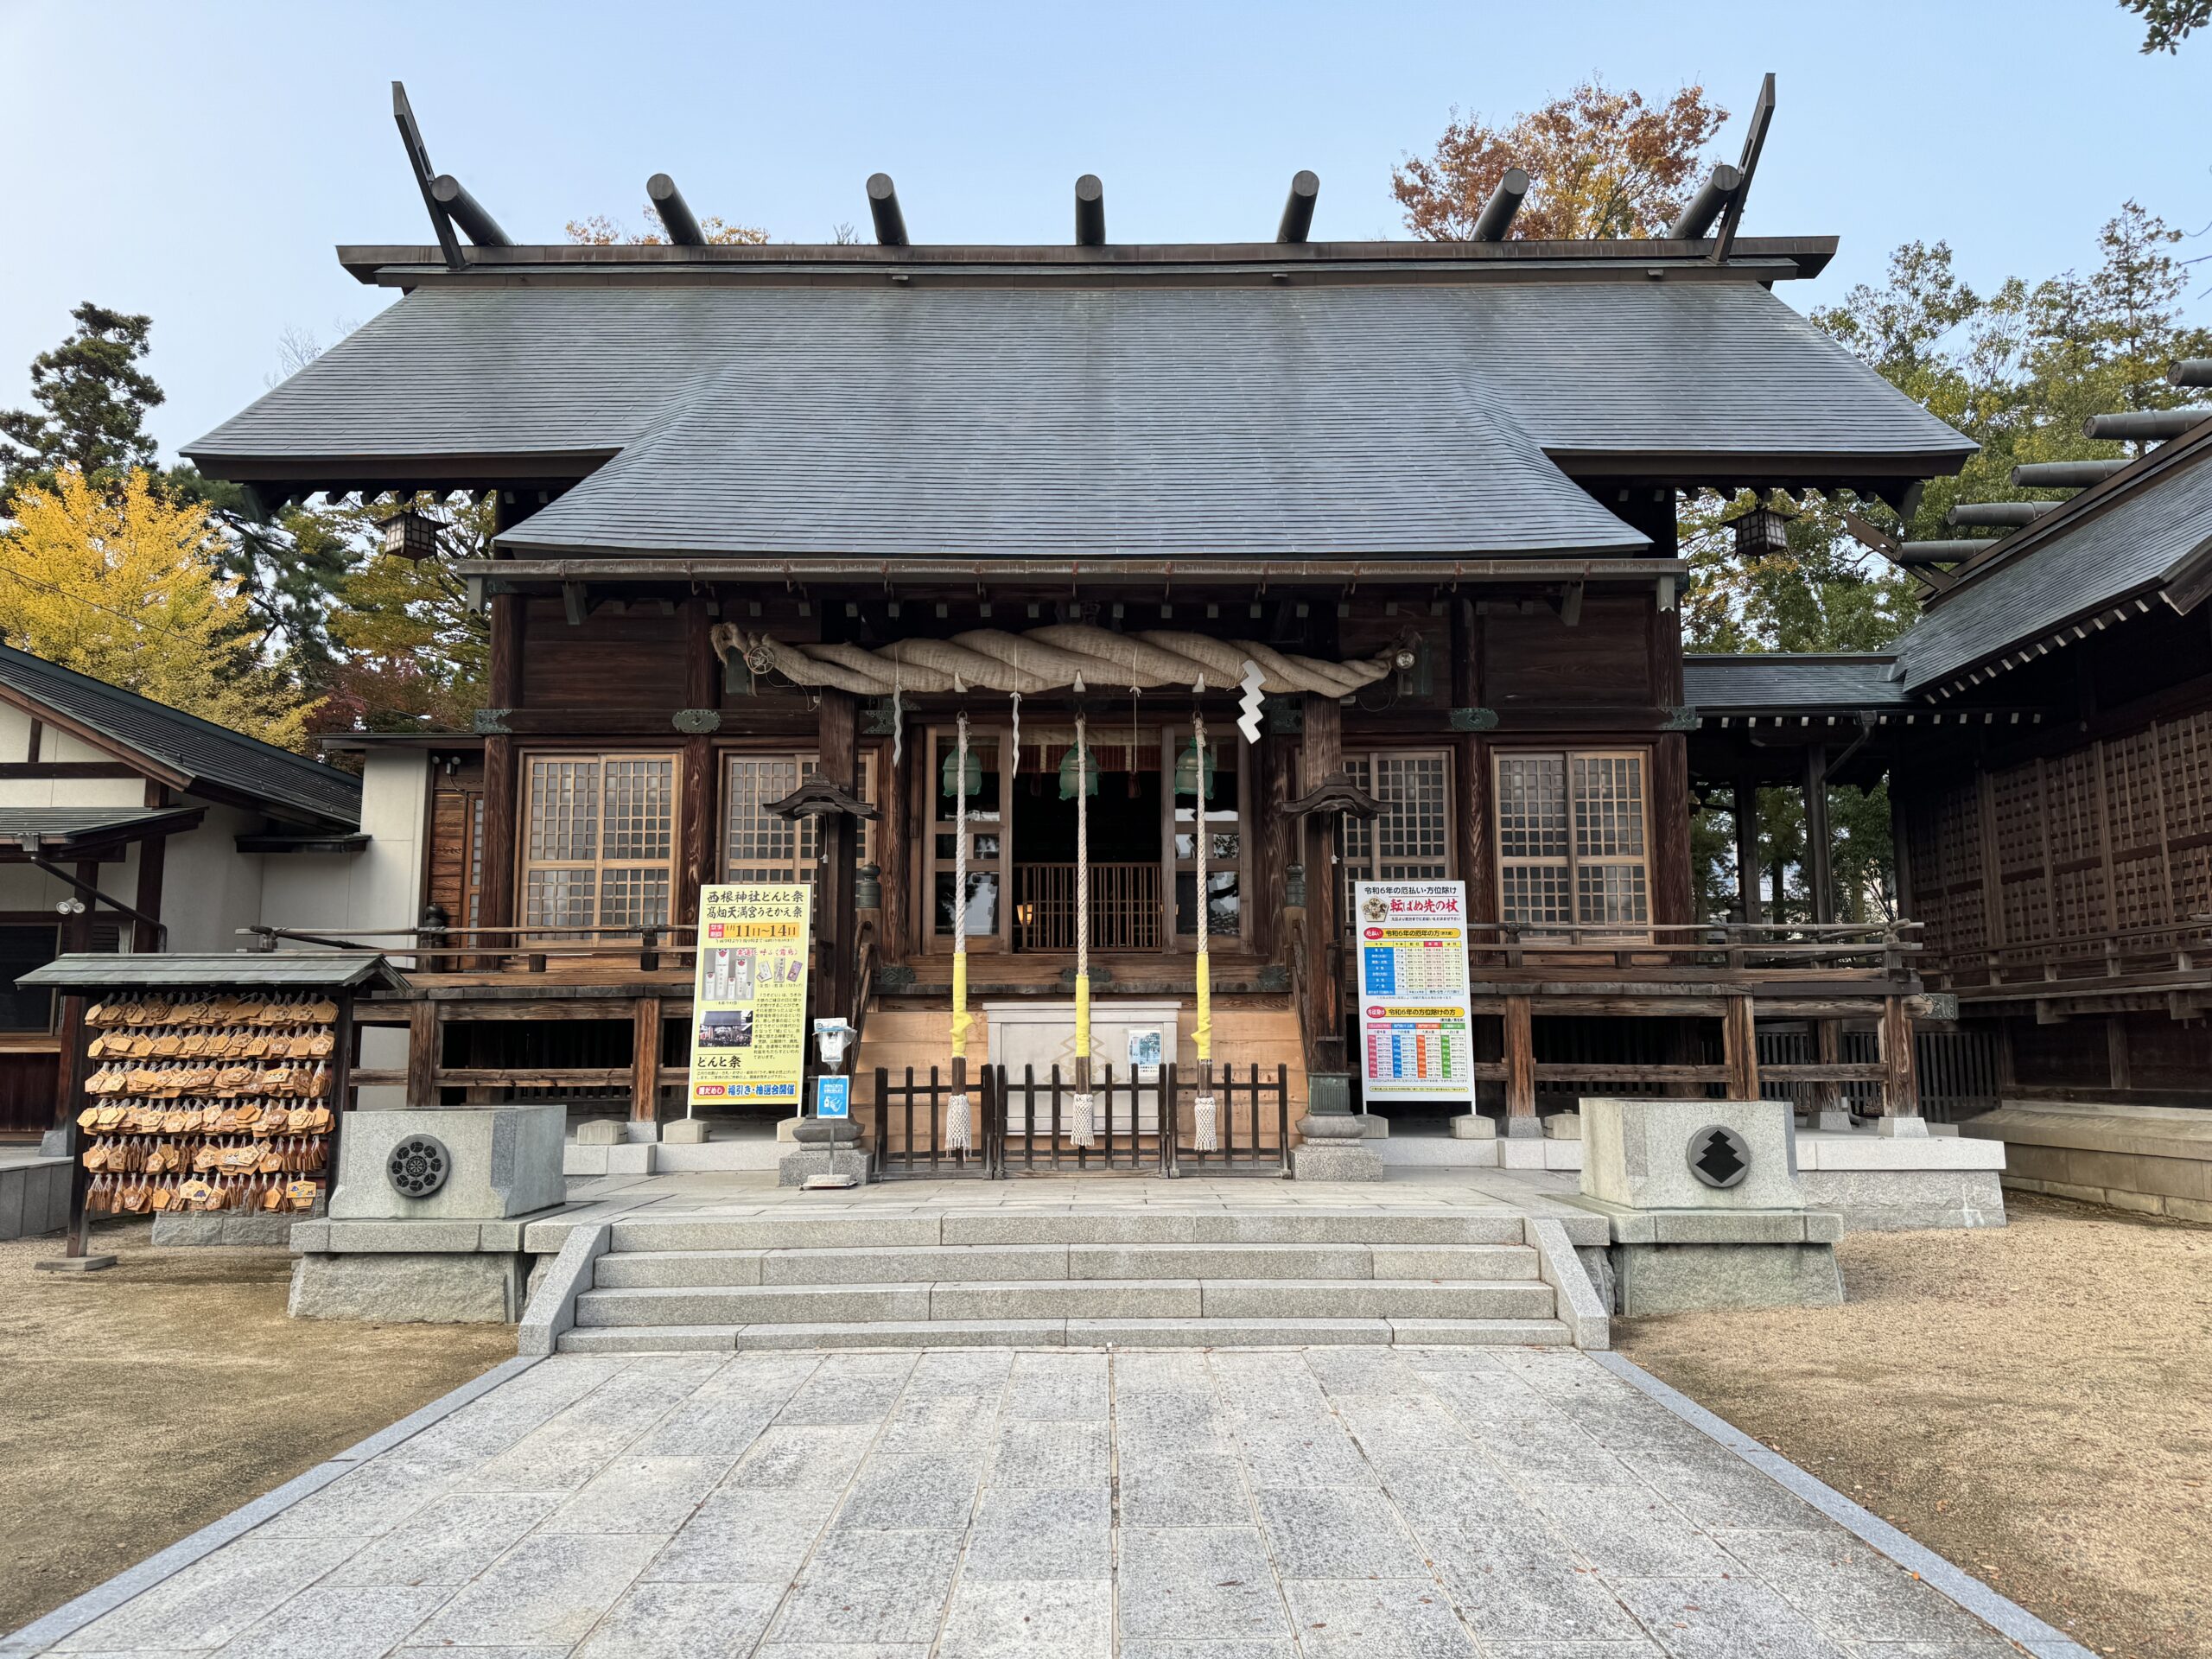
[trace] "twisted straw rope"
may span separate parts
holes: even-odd
[[[908,639],[871,651],[855,644],[789,643],[723,623],[711,632],[715,650],[757,676],[773,673],[804,688],[830,687],[865,696],[887,696],[897,688],[920,693],[962,693],[975,689],[1030,694],[1084,684],[1085,680],[1135,689],[1192,686],[1202,680],[1234,687],[1250,662],[1261,669],[1262,691],[1280,695],[1309,691],[1338,696],[1351,695],[1392,673],[1395,645],[1370,658],[1337,663],[1283,652],[1262,644],[1173,631],[1126,634],[1084,625],[1050,626],[1019,634],[994,630],[968,631],[946,640]]]

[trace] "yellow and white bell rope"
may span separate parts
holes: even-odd
[[[967,958],[965,941],[969,839],[967,819],[966,771],[969,753],[969,721],[964,711],[957,718],[957,743],[955,764],[956,797],[956,835],[952,982],[951,1047],[963,1082],[971,1018],[967,1007]],[[945,1147],[950,1152],[964,1152],[972,1147],[970,1101],[963,1088],[949,1096],[945,1124]]]
[[[1211,836],[1206,810],[1207,751],[1203,715],[1193,711],[1192,722],[1195,849],[1196,925],[1195,982],[1196,1009],[1193,1038],[1202,1082],[1193,1104],[1193,1147],[1201,1152],[1218,1149],[1217,1103],[1211,1090],[1211,1028],[1209,943],[1210,899],[1208,859]]]
[[[1071,1143],[1080,1148],[1096,1144],[1095,1096],[1090,1089],[1090,986],[1088,970],[1089,906],[1087,810],[1091,760],[1087,747],[1086,719],[1079,711],[1075,720],[1077,830],[1076,842],[1077,958],[1075,984],[1075,1052],[1077,1063],[1077,1090],[1071,1098]]]

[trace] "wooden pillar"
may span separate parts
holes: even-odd
[[[1469,731],[1453,738],[1454,797],[1454,846],[1457,873],[1466,887],[1470,922],[1496,922],[1498,915],[1497,876],[1494,861],[1490,747],[1487,740]],[[1484,619],[1476,613],[1471,600],[1459,598],[1452,605],[1452,699],[1454,708],[1471,709],[1482,706],[1485,677]]]
[[[1836,919],[1833,872],[1833,846],[1827,796],[1827,750],[1824,743],[1809,745],[1805,753],[1803,791],[1806,839],[1805,872],[1814,923],[1828,923]]]
[[[909,930],[914,927],[912,898],[914,856],[918,850],[912,829],[912,794],[916,741],[902,741],[896,765],[888,745],[877,751],[880,796],[876,855],[880,874],[881,902],[879,915],[879,952],[884,962],[903,963],[909,952]],[[920,950],[926,931],[912,937],[912,950]]]
[[[1752,777],[1738,777],[1732,787],[1732,810],[1739,920],[1755,925],[1764,919],[1760,891],[1763,872],[1758,855],[1759,810],[1758,785]]]
[[[1662,924],[1687,925],[1696,920],[1691,845],[1692,804],[1686,733],[1664,731],[1656,739],[1652,748],[1650,808],[1654,920]],[[1685,700],[1680,608],[1660,610],[1655,595],[1650,635],[1649,672],[1654,702],[1661,711],[1669,713],[1681,707]],[[1672,525],[1671,502],[1665,516]]]
[[[1723,1025],[1725,1060],[1727,1074],[1727,1099],[1739,1101],[1758,1100],[1761,1096],[1753,1000],[1750,995],[1731,995],[1725,999]]]
[[[1510,1136],[1537,1134],[1532,997],[1525,995],[1509,995],[1503,998],[1503,1058],[1505,1074],[1506,1132]]]
[[[1287,932],[1282,916],[1287,867],[1301,859],[1295,824],[1281,810],[1294,796],[1292,742],[1286,735],[1263,733],[1257,746],[1256,811],[1249,821],[1255,842],[1254,879],[1257,901],[1249,907],[1255,950],[1277,962],[1285,962]]]
[[[1840,1063],[1840,1023],[1835,1020],[1825,1019],[1812,1022],[1815,1064],[1831,1068]],[[1815,1115],[1815,1128],[1821,1125],[1821,1117],[1846,1112],[1847,1109],[1840,1084],[1832,1079],[1815,1080],[1810,1090],[1810,1107]]]
[[[131,950],[137,954],[156,952],[162,946],[156,925],[161,916],[167,836],[155,836],[139,842],[134,907],[148,920],[133,920]]]
[[[1309,1047],[1318,1040],[1342,1039],[1341,900],[1338,893],[1339,873],[1336,863],[1334,814],[1313,812],[1304,817],[1303,850],[1307,890],[1307,934],[1312,952],[1309,977],[1311,1003],[1305,1035]],[[1343,767],[1341,707],[1332,696],[1309,692],[1303,695],[1303,732],[1300,743],[1300,790],[1306,794]]]
[[[412,1109],[435,1109],[442,1104],[442,1096],[435,1078],[441,1059],[442,1032],[438,1004],[423,998],[408,1004],[408,1044],[404,1107]]]
[[[2122,1015],[2116,1013],[2105,1015],[2103,1021],[2107,1053],[2109,1087],[2116,1093],[2132,1090],[2132,1075],[2128,1045]]]
[[[1921,1115],[1911,1020],[1904,996],[1891,995],[1884,998],[1878,1034],[1880,1062],[1884,1070],[1883,1094],[1885,1111],[1892,1118],[1916,1118]]]
[[[678,858],[671,920],[688,926],[697,922],[700,887],[716,877],[715,804],[719,791],[712,740],[702,734],[686,736],[682,753],[678,800]],[[685,707],[691,711],[714,710],[720,702],[721,668],[711,643],[711,621],[705,597],[695,594],[683,599],[679,607],[685,669]]]
[[[815,1007],[817,1017],[845,1017],[851,1010],[856,967],[857,916],[855,899],[858,821],[837,813],[816,819],[820,861],[816,876],[815,925],[818,975]],[[852,693],[825,687],[820,693],[817,729],[818,769],[820,775],[857,795],[857,700]]]
[[[480,901],[481,925],[488,928],[508,927],[516,924],[517,836],[519,781],[514,740],[502,733],[486,737],[482,885]],[[493,710],[512,710],[522,702],[522,667],[526,624],[526,601],[521,594],[501,592],[490,599],[490,653],[487,698]]]
[[[79,1109],[83,1081],[90,1070],[85,1051],[87,1041],[83,1019],[87,1000],[83,995],[70,994],[62,995],[57,1027],[58,1049],[53,1127],[70,1129]],[[83,912],[69,915],[61,923],[57,941],[62,954],[76,954],[90,950],[92,915],[88,903]],[[75,868],[78,880],[88,886],[96,885],[98,863],[80,861]],[[82,1180],[81,1165],[73,1178]],[[70,1255],[83,1254],[80,1249],[71,1249]]]
[[[658,1122],[663,1012],[662,1000],[657,996],[640,996],[633,1004],[633,1049],[629,1116],[632,1122],[652,1123]]]

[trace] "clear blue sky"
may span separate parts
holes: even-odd
[[[1064,240],[1077,174],[1101,174],[1115,240],[1266,238],[1296,168],[1321,175],[1317,238],[1402,234],[1387,184],[1392,162],[1433,141],[1454,106],[1504,118],[1591,73],[1652,92],[1700,79],[1740,118],[1766,68],[1778,73],[1781,103],[1746,227],[1751,233],[1839,233],[1843,252],[1827,278],[1783,290],[1801,308],[1836,298],[1906,238],[1948,238],[1974,281],[2090,264],[2097,226],[2129,195],[2192,232],[2212,221],[2212,36],[2189,41],[2178,57],[2139,55],[2140,24],[2109,0],[2016,0],[2015,3],[1395,5],[911,5],[385,2],[0,0],[0,143],[10,200],[0,242],[0,407],[22,401],[29,357],[65,334],[67,308],[85,297],[155,317],[154,371],[170,398],[154,424],[166,453],[261,392],[288,327],[331,340],[390,301],[336,267],[335,243],[429,239],[389,113],[389,80],[405,79],[436,165],[460,175],[518,241],[557,240],[564,219],[599,211],[636,220],[650,173],[671,170],[697,211],[765,226],[779,239],[824,241],[840,219],[867,226],[862,181],[878,168],[893,173],[918,241]]]

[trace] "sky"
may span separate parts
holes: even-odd
[[[891,172],[915,241],[1066,241],[1077,175],[1102,175],[1110,240],[1268,239],[1295,169],[1319,173],[1316,239],[1405,235],[1389,188],[1392,164],[1432,144],[1455,108],[1503,121],[1592,75],[1655,95],[1695,80],[1735,115],[1714,149],[1732,161],[1762,72],[1777,72],[1779,99],[1745,233],[1838,234],[1842,251],[1827,276],[1781,290],[1800,309],[1837,300],[1906,239],[1948,239],[1974,283],[2092,264],[2097,228],[2130,196],[2192,233],[2212,225],[2212,34],[2146,58],[2139,21],[2109,0],[1853,4],[1304,4],[918,5],[622,3],[179,0],[0,0],[0,140],[10,208],[0,239],[0,408],[25,401],[29,359],[67,334],[69,308],[85,298],[154,317],[152,372],[169,396],[151,423],[166,455],[246,405],[278,377],[288,330],[330,344],[395,297],[354,283],[332,257],[339,242],[428,242],[428,224],[390,115],[390,80],[404,79],[435,166],[457,175],[518,242],[559,240],[565,219],[600,212],[637,224],[652,172],[671,171],[696,212],[764,226],[779,240],[828,241],[841,221],[866,229],[865,177]],[[2212,315],[2210,262],[2190,309]]]

